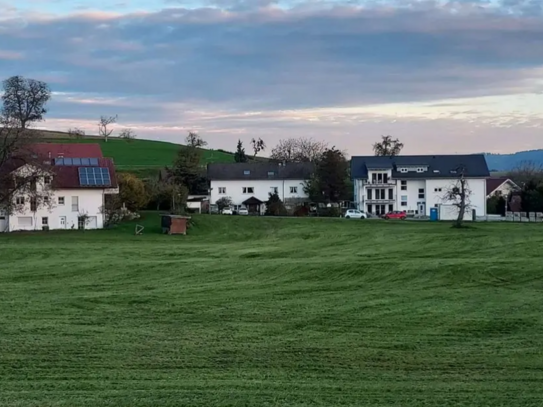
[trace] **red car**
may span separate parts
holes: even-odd
[[[392,211],[390,212],[389,212],[382,217],[387,220],[392,219],[396,219],[405,220],[407,216],[405,211]]]

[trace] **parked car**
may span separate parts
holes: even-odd
[[[355,209],[348,209],[345,213],[344,217],[348,219],[352,218],[355,219],[366,219],[367,217],[367,215],[363,212],[359,210]]]
[[[224,215],[233,215],[233,209],[229,207],[225,208],[224,208],[221,213]]]
[[[248,215],[249,213],[247,208],[245,207],[240,207],[238,210],[238,215]]]
[[[405,211],[391,211],[382,216],[387,220],[392,219],[396,219],[405,220],[407,216]]]

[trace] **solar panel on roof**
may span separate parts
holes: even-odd
[[[98,166],[98,158],[92,158],[88,159],[90,160],[90,165],[93,166]]]
[[[108,167],[80,167],[79,170],[79,178],[81,186],[111,186],[111,179]]]
[[[88,158],[81,158],[81,165],[90,165],[90,159]]]
[[[81,158],[72,158],[73,165],[79,165],[83,164],[81,162]]]

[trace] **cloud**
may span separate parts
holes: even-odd
[[[0,22],[0,78],[16,74],[47,80],[57,93],[50,112],[61,120],[89,120],[113,109],[135,127],[154,129],[154,135],[169,133],[164,128],[198,127],[212,134],[240,134],[257,131],[261,133],[291,129],[299,133],[305,129],[344,135],[376,121],[386,122],[400,118],[400,122],[421,120],[416,114],[405,114],[413,104],[428,111],[433,103],[450,104],[450,100],[500,96],[505,97],[542,92],[543,42],[543,20],[538,2],[503,0],[497,8],[496,2],[429,1],[393,2],[381,6],[376,2],[351,1],[291,2],[275,1],[213,0],[193,9],[173,7],[154,12],[129,13],[87,11],[60,17],[49,15],[26,19],[22,25],[19,15]],[[461,115],[449,107],[450,116],[433,119],[426,115],[423,120],[456,123],[461,119],[468,123],[484,117],[483,126],[496,126],[509,120],[497,117],[492,123],[492,113]],[[331,114],[337,108],[357,108],[361,113]],[[387,106],[396,106],[400,114],[395,118],[384,112]],[[523,126],[539,124],[536,116],[524,117]],[[372,112],[363,111],[369,105]]]

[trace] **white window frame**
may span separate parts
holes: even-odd
[[[226,194],[226,187],[218,187],[218,193],[222,195],[225,194]]]
[[[416,172],[418,173],[422,173],[425,172],[425,169],[421,167],[417,168]]]
[[[290,194],[298,194],[298,187],[296,186],[290,186]]]
[[[50,176],[44,176],[44,185],[50,185],[52,181],[52,177]]]
[[[79,212],[79,201],[78,196],[72,196],[71,208],[72,212]]]
[[[242,190],[243,194],[254,194],[254,187],[243,187]]]
[[[16,197],[16,205],[25,205],[25,197],[23,196],[20,196]]]
[[[58,199],[58,205],[62,205],[61,206],[65,205],[65,197],[63,196],[59,196]]]
[[[423,188],[419,188],[418,191],[418,199],[425,199],[425,189]]]
[[[401,185],[401,190],[403,191],[407,191],[407,181],[402,180],[400,181]]]
[[[42,217],[42,226],[49,226],[48,219],[48,217]]]
[[[278,194],[278,187],[270,187],[272,195],[273,194]]]

